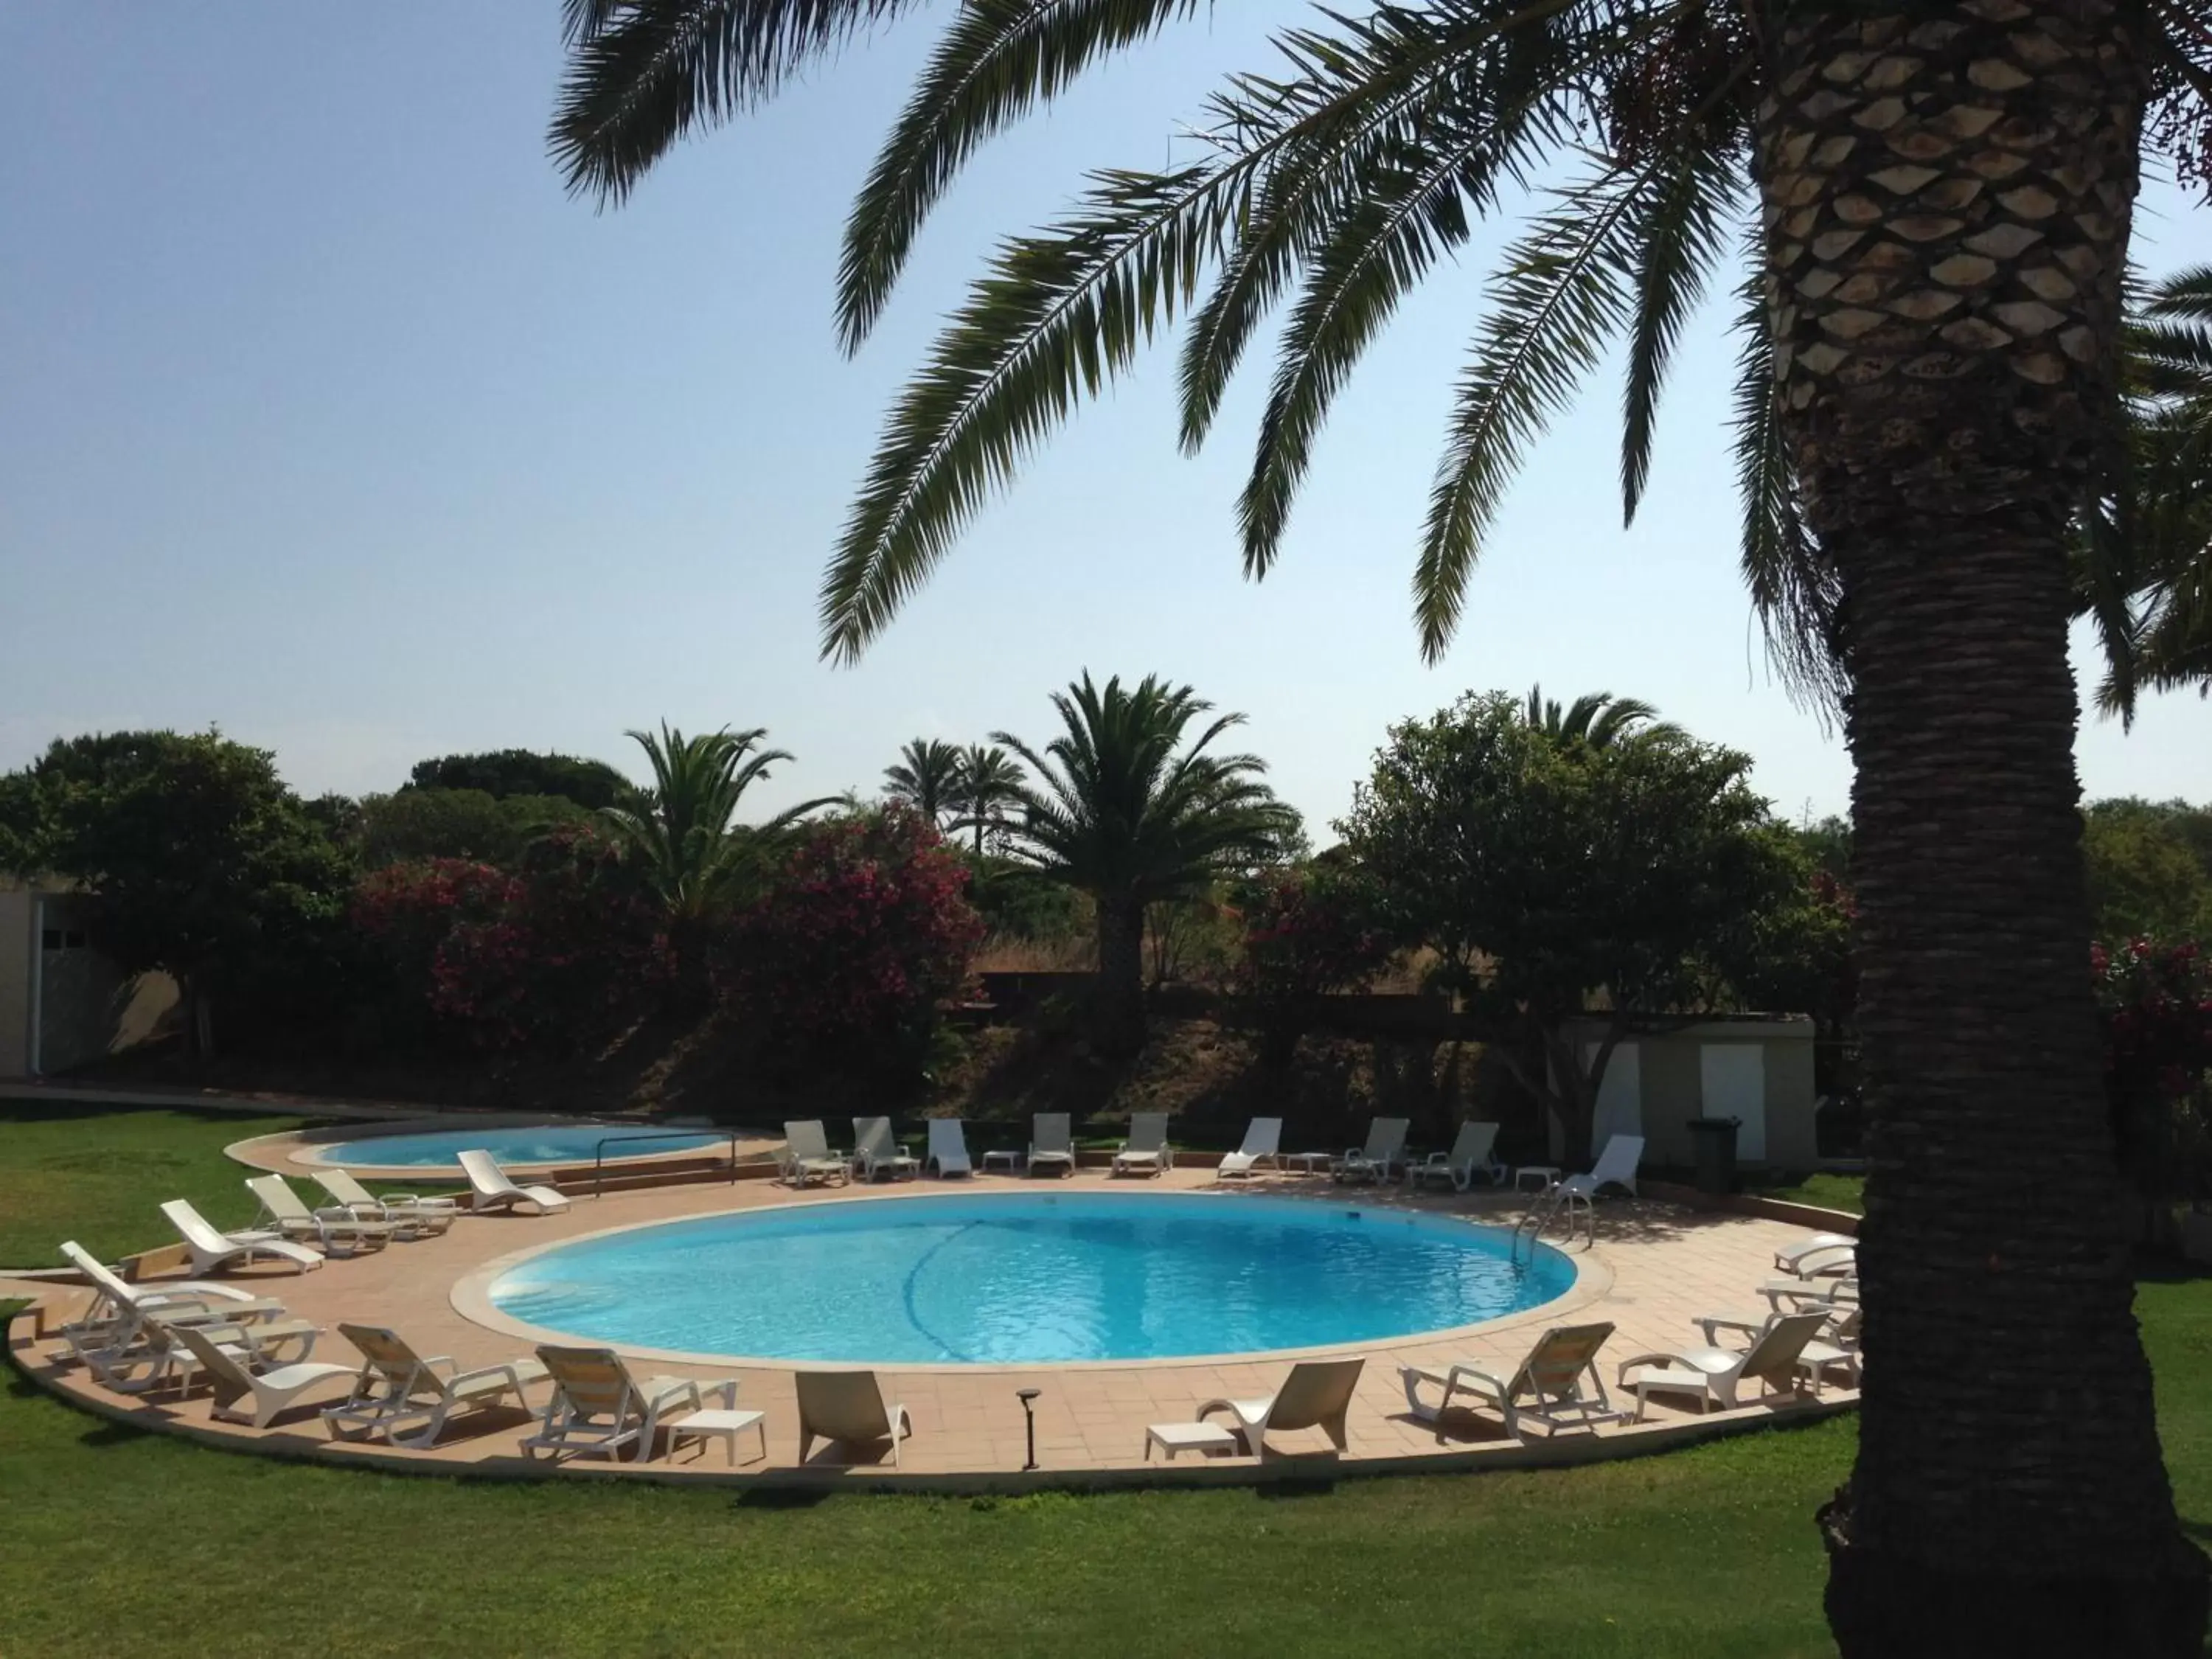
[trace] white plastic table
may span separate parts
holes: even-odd
[[[1282,1154],[1282,1162],[1285,1170],[1292,1164],[1303,1164],[1305,1174],[1311,1176],[1326,1169],[1338,1155],[1328,1152],[1306,1152]]]
[[[984,1152],[982,1158],[982,1168],[987,1173],[998,1163],[1003,1163],[1009,1173],[1018,1173],[1025,1159],[1025,1153],[1012,1149],[994,1149]]]
[[[684,1438],[723,1438],[729,1464],[736,1464],[736,1438],[748,1428],[759,1433],[762,1462],[767,1460],[763,1411],[712,1408],[696,1411],[669,1426],[671,1450]]]
[[[1149,1462],[1154,1446],[1161,1448],[1164,1461],[1171,1461],[1182,1449],[1195,1449],[1203,1456],[1212,1449],[1236,1453],[1243,1450],[1242,1442],[1233,1431],[1213,1423],[1188,1422],[1151,1425],[1147,1427],[1144,1461]]]
[[[1538,1177],[1538,1191],[1546,1190],[1560,1178],[1561,1170],[1557,1166],[1530,1165],[1516,1167],[1514,1176],[1516,1191],[1521,1190],[1527,1177],[1533,1175]]]

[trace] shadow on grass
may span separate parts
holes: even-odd
[[[780,1511],[812,1510],[834,1495],[826,1490],[791,1487],[759,1487],[747,1489],[732,1499],[732,1507],[740,1510]]]

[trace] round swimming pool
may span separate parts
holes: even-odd
[[[836,1201],[692,1218],[621,1231],[552,1248],[518,1261],[488,1287],[494,1308],[531,1326],[612,1344],[696,1353],[802,1361],[980,1364],[1144,1359],[1354,1343],[1465,1325],[1531,1308],[1565,1293],[1576,1277],[1571,1261],[1547,1246],[1516,1265],[1505,1231],[1443,1217],[1242,1195],[1072,1193],[969,1195]]]
[[[338,1143],[317,1148],[313,1161],[347,1166],[456,1170],[460,1152],[483,1148],[502,1164],[592,1164],[603,1140],[607,1161],[661,1155],[729,1143],[727,1136],[706,1132],[674,1139],[653,1132],[619,1125],[574,1124],[472,1129],[398,1135]]]

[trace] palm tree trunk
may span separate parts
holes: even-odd
[[[2112,1140],[2102,1102],[2086,956],[2089,935],[2071,750],[2076,706],[2066,653],[2065,537],[2109,404],[2145,81],[2128,7],[2115,0],[1972,0],[1906,8],[1813,3],[1784,14],[1758,139],[1779,410],[1815,536],[1842,580],[1839,640],[1848,665],[1870,1165],[1861,1251],[1867,1365],[1856,1467],[1822,1517],[1831,1561],[1827,1613],[1845,1655],[2197,1653],[2207,1616],[2206,1560],[2180,1535],[2158,1444],[2148,1372],[2134,1325]]]
[[[1098,968],[1097,1009],[1098,1042],[1108,1053],[1118,1055],[1132,1054],[1142,1047],[1145,1036],[1143,989],[1144,908],[1140,901],[1119,899],[1099,895],[1096,905]]]

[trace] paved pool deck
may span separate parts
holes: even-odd
[[[767,1362],[684,1364],[640,1358],[636,1372],[738,1380],[738,1406],[767,1412],[767,1458],[746,1434],[733,1468],[717,1443],[638,1465],[564,1460],[560,1474],[793,1486],[860,1484],[967,1491],[1171,1480],[1210,1482],[1578,1462],[1636,1452],[1855,1404],[1856,1395],[1839,1387],[1708,1414],[1654,1400],[1647,1424],[1513,1439],[1492,1413],[1455,1413],[1437,1424],[1409,1410],[1398,1367],[1468,1362],[1509,1376],[1547,1326],[1606,1320],[1617,1327],[1600,1360],[1609,1389],[1624,1358],[1702,1344],[1693,1316],[1760,1313],[1775,1250],[1809,1236],[1805,1227],[1619,1197],[1599,1204],[1595,1245],[1567,1249],[1579,1270],[1574,1289],[1547,1305],[1465,1329],[1358,1345],[1367,1357],[1340,1457],[1318,1430],[1273,1437],[1266,1458],[1182,1455],[1170,1465],[1144,1458],[1147,1424],[1188,1420],[1207,1399],[1266,1395],[1279,1384],[1291,1363],[1285,1356],[1036,1366],[877,1366],[886,1399],[907,1407],[915,1427],[895,1473],[887,1452],[821,1444],[800,1464],[792,1364]],[[465,1215],[447,1234],[330,1261],[310,1273],[262,1265],[228,1276],[326,1328],[313,1357],[349,1363],[356,1356],[334,1328],[341,1321],[394,1327],[422,1354],[453,1354],[465,1368],[526,1356],[531,1347],[471,1287],[503,1256],[610,1228],[805,1200],[860,1203],[956,1188],[1003,1189],[1026,1184],[1021,1176],[978,1176],[970,1182],[911,1182],[793,1192],[769,1181],[697,1184],[576,1198],[564,1214]],[[96,1383],[49,1333],[86,1299],[84,1288],[40,1283],[41,1317],[15,1322],[11,1357],[33,1381],[106,1417],[245,1451],[455,1474],[545,1476],[554,1467],[519,1453],[530,1419],[513,1409],[454,1419],[436,1448],[421,1452],[331,1442],[315,1412],[343,1391],[313,1395],[264,1431],[213,1420],[207,1393],[118,1395]],[[1510,1225],[1528,1200],[1509,1193],[1416,1194],[1398,1187],[1346,1188],[1322,1177],[1261,1177],[1248,1190],[1317,1201],[1413,1208]],[[1067,1189],[1212,1188],[1212,1170],[1177,1170],[1151,1182],[1091,1172],[1035,1184]],[[1018,1390],[1035,1387],[1037,1472],[1024,1473],[1026,1426]],[[1231,1183],[1219,1201],[1235,1204],[1246,1183]]]

